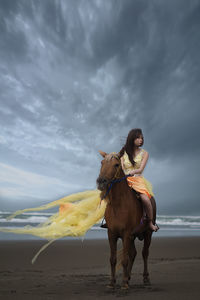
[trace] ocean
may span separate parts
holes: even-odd
[[[162,237],[185,236],[200,236],[200,216],[182,215],[157,215],[157,219],[156,221],[160,228],[158,232],[153,233],[153,237]],[[4,212],[0,211],[0,227],[19,228],[27,225],[36,226],[41,223],[47,220],[53,213],[41,212],[34,212],[24,213],[18,216],[11,220],[7,221],[6,218],[13,213],[11,211]],[[86,234],[84,237],[66,237],[62,239],[102,239],[107,238],[107,230],[100,228],[100,223],[94,225]],[[0,240],[31,240],[35,239],[37,240],[41,238],[30,235],[26,235],[0,232]]]

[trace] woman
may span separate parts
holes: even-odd
[[[150,182],[143,177],[142,173],[146,165],[149,156],[148,152],[140,148],[143,145],[144,141],[142,130],[138,128],[130,130],[125,144],[119,153],[121,161],[122,168],[126,176],[127,175],[131,175],[127,178],[127,182],[129,186],[139,193],[147,215],[149,222],[149,227],[151,230],[156,232],[160,228],[156,225],[153,225],[152,221],[153,217],[153,211],[150,199],[154,195],[152,191],[152,186]],[[100,227],[107,228],[107,224],[102,224]]]

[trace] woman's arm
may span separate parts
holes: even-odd
[[[130,172],[131,175],[138,174],[142,173],[146,165],[147,161],[149,157],[149,155],[147,151],[145,151],[143,155],[142,161],[139,169],[136,169]]]

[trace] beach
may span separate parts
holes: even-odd
[[[36,253],[46,242],[45,240],[12,240],[0,241],[0,299],[6,300],[9,299],[39,299],[43,300],[52,299],[112,299],[120,297],[127,299],[190,299],[194,297],[198,299],[200,296],[200,237],[153,237],[149,255],[149,269],[151,284],[150,286],[144,286],[142,277],[143,269],[142,251],[143,242],[136,239],[137,254],[132,271],[132,276],[129,290],[122,290],[120,287],[122,279],[122,268],[117,273],[117,284],[115,289],[109,289],[107,286],[110,278],[109,247],[107,239],[75,240],[60,240],[56,241],[52,244],[39,256],[34,265],[31,264],[31,260]],[[118,243],[118,249],[121,249],[121,240]]]

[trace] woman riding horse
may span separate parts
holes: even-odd
[[[153,231],[157,232],[159,228],[157,224],[153,225],[152,221],[153,217],[152,205],[150,200],[153,195],[151,183],[143,177],[142,173],[146,165],[149,156],[148,152],[140,148],[143,145],[144,141],[142,130],[138,128],[135,128],[130,131],[127,137],[126,142],[122,149],[120,150],[119,155],[121,162],[122,168],[126,176],[127,175],[131,175],[127,177],[128,185],[137,192],[139,193],[141,199],[145,209],[148,218],[149,224],[149,228]],[[102,224],[100,227],[107,228],[107,224]],[[109,159],[109,157],[106,158]]]

